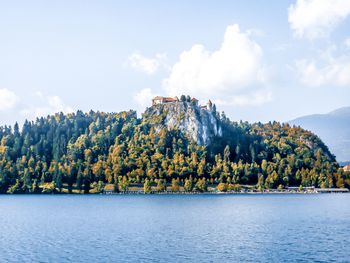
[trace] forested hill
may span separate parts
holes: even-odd
[[[296,119],[289,122],[292,125],[299,125],[304,128],[316,133],[329,147],[336,156],[338,161],[350,162],[350,107],[344,107],[331,112],[326,114],[318,114],[301,117]]]
[[[243,184],[253,185],[260,189],[295,186],[338,187],[349,187],[349,174],[342,172],[331,153],[317,136],[300,128],[274,122],[265,124],[258,123],[232,122],[223,114],[218,114],[215,108],[205,109],[188,101],[178,102],[177,111],[172,110],[173,104],[152,106],[138,119],[135,111],[116,113],[91,112],[85,113],[79,111],[74,114],[57,114],[31,122],[26,121],[21,129],[17,126],[0,128],[0,193],[29,193],[70,192],[93,193],[100,192],[107,185],[113,185],[115,191],[125,191],[133,185],[145,185],[145,191],[152,185],[156,185],[158,190],[162,192],[168,184],[174,192],[181,187],[186,191],[205,191],[208,185],[219,185],[222,190],[233,189]],[[204,141],[192,136],[191,130],[201,135],[210,136]],[[209,127],[199,127],[205,124]]]

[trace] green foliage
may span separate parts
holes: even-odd
[[[204,192],[207,191],[207,187],[206,180],[205,178],[202,178],[198,180],[195,185],[195,190],[200,192]]]
[[[148,194],[152,192],[151,183],[148,178],[146,178],[144,184],[144,193]]]
[[[7,193],[11,194],[20,193],[20,189],[19,185],[20,187],[19,181],[20,180],[16,179],[16,183],[8,188]]]
[[[41,187],[42,189],[42,193],[48,193],[46,194],[53,193],[54,193],[56,189],[56,186],[54,182],[50,182],[52,183],[44,183]]]
[[[100,193],[104,190],[105,184],[103,181],[98,181],[98,183],[96,185],[96,192]]]
[[[216,114],[222,129],[222,137],[214,138],[213,143],[207,147],[198,145],[192,141],[177,129],[168,130],[158,125],[167,115],[165,111],[158,116],[144,115],[142,119],[138,119],[135,111],[116,113],[93,112],[85,113],[79,112],[66,115],[61,113],[45,118],[39,118],[34,122],[25,121],[21,131],[17,124],[13,127],[0,127],[0,193],[52,193],[62,191],[72,193],[101,192],[106,185],[113,185],[116,191],[128,191],[130,184],[144,184],[145,192],[150,192],[151,183],[156,184],[157,191],[165,191],[167,185],[171,185],[172,191],[207,191],[207,184],[218,185],[219,191],[230,191],[243,184],[255,185],[259,189],[292,186],[349,187],[350,181],[349,173],[343,172],[338,166],[328,149],[317,136],[300,128],[274,122],[265,124],[258,123],[232,122],[223,114]],[[190,99],[184,96],[180,99],[186,101]]]
[[[228,186],[228,190],[231,191],[239,192],[242,188],[240,184],[229,184]]]
[[[221,192],[226,192],[228,187],[227,188],[227,184],[225,183],[219,183],[217,187],[217,190]]]
[[[119,187],[119,191],[124,192],[128,191],[130,183],[129,182],[128,178],[125,176],[123,176],[118,185]]]
[[[171,187],[171,191],[175,192],[179,192],[180,190],[179,179],[174,179],[173,177]]]
[[[190,179],[185,179],[184,190],[187,192],[191,192],[193,188],[193,183],[192,178],[188,178]]]
[[[157,186],[156,188],[158,192],[162,192],[166,190],[166,185],[163,179],[158,179],[157,182]]]

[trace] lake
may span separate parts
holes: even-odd
[[[154,195],[150,196],[140,195],[34,195],[0,196],[0,262],[190,262],[350,262],[350,194],[278,194],[274,195]]]

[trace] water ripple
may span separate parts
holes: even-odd
[[[282,262],[350,262],[349,241],[350,217],[350,195],[326,195],[271,195],[247,196],[243,195],[227,196],[175,196],[10,196],[0,196],[0,262]]]

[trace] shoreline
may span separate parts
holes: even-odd
[[[126,192],[104,193],[99,193],[99,195],[305,195],[326,194],[349,194],[350,192],[349,191],[329,192],[281,192],[283,191],[277,192],[155,192],[149,193],[139,192],[135,192],[131,191],[133,192]]]
[[[165,195],[311,195],[334,194],[350,194],[350,191],[346,191],[344,192],[176,192],[172,193],[168,192],[169,193],[159,192],[152,193],[136,192],[125,192],[103,193],[22,193],[10,194],[4,193],[0,194],[0,196],[26,196],[35,195],[40,196],[38,195],[49,196],[55,195],[76,196],[89,196],[98,195],[102,196],[117,195],[142,195],[146,196]]]
[[[28,193],[8,194],[4,193],[0,195],[1,196],[29,196],[33,195],[40,196],[40,195],[45,196],[52,196],[56,195],[61,196],[92,196],[97,195],[101,196],[124,195],[150,196],[163,195],[161,196],[170,195],[225,195],[315,195],[338,194],[350,194],[350,192],[322,192],[324,193],[316,192],[273,192],[269,193],[261,192],[249,192],[245,193],[235,192],[230,193],[224,192],[220,193],[204,192],[199,192],[187,193],[183,192],[171,193],[149,193],[137,192],[139,193],[133,192],[117,192],[115,193],[70,193],[72,194],[66,193]]]
[[[23,193],[4,193],[0,194],[1,195],[293,195],[298,194],[296,195],[333,194],[345,194],[350,193],[350,190],[347,188],[316,188],[299,190],[295,189],[271,189],[267,190],[259,191],[255,189],[247,189],[236,191],[220,191],[216,190],[208,191],[193,191],[189,192],[185,191],[172,191],[168,190],[164,191],[159,191],[153,190],[149,192],[145,192],[142,188],[129,190],[125,191],[114,191],[105,189],[101,191],[91,191],[87,193],[80,191],[75,190],[70,193],[65,189],[60,190],[56,188],[53,192],[31,192]]]
[[[265,189],[261,191],[244,186],[244,188],[239,190],[222,191],[216,190],[213,188],[209,188],[208,191],[182,191],[184,190],[176,191],[167,190],[163,191],[158,191],[153,189],[149,192],[145,192],[143,188],[138,188],[130,189],[126,191],[114,191],[105,189],[98,194],[109,195],[114,195],[133,194],[138,195],[142,194],[149,195],[172,195],[176,194],[181,195],[194,195],[198,194],[211,195],[235,195],[239,194],[243,195],[245,194],[249,195],[260,194],[269,194],[267,195],[274,194],[312,194],[335,193],[350,193],[350,190],[347,188],[322,188],[306,187],[303,189],[298,189],[298,187],[291,187],[288,189]]]

